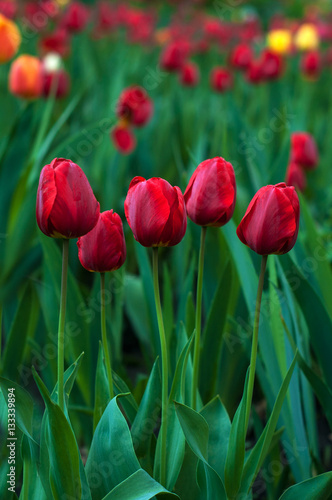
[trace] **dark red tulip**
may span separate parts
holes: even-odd
[[[69,54],[70,50],[70,38],[68,33],[66,29],[61,28],[41,38],[40,43],[40,48],[42,53],[45,54],[51,52],[57,52],[60,56],[65,57]]]
[[[211,86],[215,91],[219,92],[223,92],[229,89],[233,86],[233,78],[232,74],[228,69],[220,67],[216,67],[212,69],[210,79]]]
[[[133,133],[131,128],[125,123],[119,123],[113,127],[111,131],[111,138],[113,142],[116,149],[123,154],[129,154],[135,149],[136,145],[136,139]]]
[[[264,80],[272,80],[276,79],[280,77],[283,71],[284,67],[283,60],[281,55],[272,51],[266,48],[261,55],[260,59],[262,76]]]
[[[62,20],[62,26],[66,28],[72,32],[78,32],[83,31],[87,24],[89,20],[90,15],[89,10],[84,4],[78,1],[74,1],[69,4],[69,6],[66,11]]]
[[[152,178],[147,180],[142,177],[135,177],[130,184],[127,196],[124,205],[126,218],[136,240],[142,245],[146,247],[173,246],[179,243],[184,236],[187,225],[187,215],[183,196],[181,190],[177,187],[173,187],[165,180],[161,178]]]
[[[145,90],[139,86],[132,86],[123,90],[119,98],[117,108],[117,116],[122,119],[124,119],[131,124],[138,127],[146,125],[151,118],[153,113],[153,102]]]
[[[304,75],[308,78],[314,80],[318,78],[322,70],[323,63],[321,55],[318,51],[311,51],[304,54],[301,61],[301,68]]]
[[[191,61],[187,61],[182,67],[180,71],[180,81],[182,85],[187,86],[196,86],[198,83],[200,78],[199,69],[197,65],[193,62]]]
[[[261,83],[263,80],[263,75],[261,61],[256,60],[252,60],[247,70],[245,75],[248,82],[256,85],[257,84]]]
[[[76,238],[85,234],[92,230],[96,224],[98,220],[100,209],[99,204],[94,195],[91,187],[84,173],[81,168],[70,160],[61,158],[55,158],[51,163],[43,168],[40,175],[39,184],[37,193],[36,216],[38,225],[42,232],[48,236],[56,238]]]
[[[0,13],[4,15],[6,18],[10,19],[14,19],[16,16],[18,9],[18,7],[16,3],[10,0],[0,0]]]
[[[111,210],[100,213],[98,221],[96,225],[89,233],[79,238],[77,242],[79,259],[83,267],[89,271],[94,272],[106,272],[113,271],[120,268],[124,263],[126,256],[126,248],[121,217]]]
[[[177,40],[169,43],[164,49],[161,55],[160,63],[160,67],[164,70],[172,72],[180,70],[188,56],[190,51],[190,46],[188,42],[184,40]]]
[[[230,55],[230,64],[235,68],[241,70],[246,70],[249,68],[250,64],[253,59],[253,52],[250,46],[246,44],[239,44],[233,49]]]
[[[318,153],[316,143],[313,137],[309,133],[305,132],[294,132],[291,136],[291,161],[300,164],[304,168],[308,170],[312,170],[316,168],[318,164]]]
[[[286,176],[285,183],[289,186],[293,186],[298,189],[302,192],[305,190],[307,182],[306,181],[306,175],[304,170],[298,163],[292,162],[291,162],[288,167],[286,172]]]
[[[284,183],[280,183],[276,185],[270,185],[262,187],[255,195],[251,201],[245,214],[237,229],[237,235],[242,242],[260,255],[278,254],[282,254],[286,253],[292,249],[296,241],[299,227],[299,202],[297,194],[293,186],[288,186]]]
[[[54,85],[55,90],[54,90],[56,98],[61,98],[67,95],[69,91],[70,85],[70,81],[68,73],[64,69],[60,69],[60,70],[52,72],[44,72],[43,79],[43,96],[48,97],[51,93]]]
[[[224,225],[229,221],[233,214],[236,200],[236,184],[234,170],[231,164],[220,157],[206,160],[199,164],[192,176],[185,191],[184,196],[188,217],[195,223],[201,226],[212,226],[219,227]]]

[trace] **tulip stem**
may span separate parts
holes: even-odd
[[[247,432],[248,426],[251,406],[253,393],[255,374],[258,343],[259,322],[261,303],[264,281],[264,277],[266,268],[267,260],[268,255],[263,255],[262,257],[260,273],[258,286],[256,300],[255,315],[253,328],[252,345],[250,363],[249,372],[248,391],[247,396],[246,415],[245,428]]]
[[[111,358],[107,341],[106,319],[105,306],[105,273],[100,273],[101,307],[101,329],[102,341],[105,359],[105,363],[108,377],[110,398],[113,399],[114,395],[111,362]]]
[[[69,239],[64,239],[63,242],[62,267],[61,290],[60,311],[59,315],[58,338],[58,403],[61,409],[64,410],[64,338],[65,320],[66,308],[67,286],[68,265],[69,243]]]
[[[203,281],[204,259],[205,246],[206,232],[207,227],[202,227],[201,230],[200,247],[198,269],[198,271],[196,301],[195,338],[194,350],[193,367],[192,401],[192,406],[194,410],[196,410],[197,404],[198,376],[199,376],[200,349],[201,331],[201,321],[202,299]]]
[[[166,486],[166,449],[167,427],[168,394],[168,365],[167,346],[164,326],[161,306],[158,275],[158,247],[153,247],[153,271],[154,293],[157,317],[161,348],[162,372],[162,400],[161,417],[160,440],[160,483],[164,486]]]

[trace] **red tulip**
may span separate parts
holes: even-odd
[[[318,164],[318,153],[316,144],[314,139],[309,133],[303,132],[294,132],[291,137],[291,161],[300,164],[304,168],[308,170],[312,170],[316,168]]]
[[[280,77],[283,71],[284,67],[283,60],[280,54],[279,54],[267,49],[265,49],[262,54],[260,59],[261,65],[261,70],[263,79],[268,80],[272,80],[276,79]]]
[[[83,267],[89,271],[102,273],[116,270],[122,266],[126,257],[126,248],[121,217],[111,210],[100,213],[98,221],[95,227],[87,234],[79,238],[77,242],[79,259]]]
[[[18,8],[17,4],[10,0],[0,0],[0,13],[9,19],[14,19],[16,16],[18,9]]]
[[[185,86],[196,86],[198,83],[200,78],[199,69],[197,65],[193,62],[191,61],[187,61],[182,67],[180,71],[180,83]]]
[[[177,187],[173,187],[165,180],[161,178],[152,178],[147,180],[142,177],[135,177],[130,184],[127,196],[124,205],[126,218],[136,240],[142,245],[146,247],[173,246],[179,243],[184,236],[187,225],[187,218],[184,200],[181,190]]]
[[[139,86],[132,86],[123,90],[119,98],[117,108],[117,113],[118,117],[124,119],[133,125],[138,127],[146,125],[152,116],[153,110],[153,103],[145,90]]]
[[[246,70],[249,68],[250,64],[253,59],[253,54],[252,50],[250,46],[246,44],[238,44],[232,51],[230,57],[230,64],[235,68],[242,70]]]
[[[236,200],[236,184],[234,170],[231,164],[220,157],[206,160],[199,164],[192,176],[185,191],[184,196],[188,217],[195,223],[201,226],[212,226],[219,227],[224,225],[229,221],[233,214]]]
[[[86,26],[89,20],[90,15],[89,10],[84,4],[78,1],[74,1],[70,3],[70,5],[65,13],[61,24],[71,32],[79,32],[83,30]]]
[[[318,51],[311,51],[304,54],[301,61],[301,68],[304,75],[310,79],[314,80],[318,78],[321,72],[323,63],[322,62],[322,57]]]
[[[45,36],[40,40],[40,48],[42,53],[57,52],[60,56],[65,57],[69,54],[70,50],[70,38],[68,33],[66,29],[60,28],[52,33]]]
[[[165,48],[161,55],[160,63],[160,67],[165,70],[171,72],[180,70],[189,54],[190,50],[189,43],[183,40],[175,40],[177,41],[170,42]]]
[[[41,171],[37,195],[36,215],[38,225],[42,232],[48,236],[56,238],[76,238],[85,234],[92,230],[96,224],[98,220],[100,209],[99,204],[94,195],[91,187],[84,173],[79,166],[69,160],[61,158],[55,158],[50,165],[46,165]]]
[[[291,162],[288,167],[286,172],[286,176],[285,183],[289,186],[293,186],[298,189],[302,192],[305,190],[307,182],[306,181],[306,177],[304,169],[297,163],[293,162]]]
[[[233,84],[233,78],[231,73],[228,69],[220,67],[215,67],[211,72],[210,82],[213,89],[218,92],[223,92],[231,88]]]
[[[262,187],[255,195],[251,201],[245,214],[237,229],[237,235],[242,242],[260,255],[278,254],[282,254],[286,253],[292,249],[296,241],[299,227],[299,202],[297,194],[293,186],[288,186],[284,183],[280,183],[276,185],[270,185]]]
[[[129,154],[135,149],[136,145],[136,139],[130,127],[125,123],[119,123],[113,127],[111,131],[111,138],[115,146],[115,148],[123,154]]]
[[[247,70],[245,75],[248,82],[254,84],[258,84],[262,82],[263,80],[262,66],[260,61],[256,60],[252,60]]]
[[[0,13],[0,64],[8,62],[17,52],[19,48],[21,41],[21,36],[18,28],[14,22],[6,17]]]
[[[50,95],[52,91],[55,92],[55,97],[58,98],[64,97],[68,93],[70,85],[70,81],[69,74],[63,69],[61,57],[56,53],[48,53],[43,60],[43,95],[46,97]]]
[[[33,99],[39,97],[42,93],[43,83],[42,62],[36,57],[28,55],[22,55],[15,59],[11,65],[9,75],[9,88],[10,92],[19,97],[29,99]]]

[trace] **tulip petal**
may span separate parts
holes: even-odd
[[[54,171],[51,165],[46,165],[42,170],[40,176],[38,189],[37,193],[36,214],[37,221],[38,225],[42,232],[48,236],[50,236],[49,223],[49,218],[56,198],[57,192],[55,182],[55,178]]]

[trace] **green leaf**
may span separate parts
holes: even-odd
[[[309,499],[320,500],[328,500],[331,498],[332,484],[332,472],[327,472],[313,478],[306,480],[287,489],[281,496],[279,500]]]
[[[97,426],[93,437],[85,469],[93,500],[100,500],[119,484],[135,472],[140,469],[140,465],[134,451],[131,435],[126,421],[118,406],[118,400],[121,396],[117,396],[110,401]]]
[[[245,445],[246,431],[245,424],[246,416],[247,394],[249,374],[250,366],[247,371],[243,394],[242,398],[235,414],[232,424],[230,432],[228,449],[225,466],[225,487],[228,497],[235,498],[239,490],[245,455]]]
[[[125,412],[127,418],[130,424],[132,424],[137,415],[138,406],[136,401],[127,385],[121,378],[118,374],[113,371],[112,374],[115,394],[121,396],[122,393],[128,395],[124,398],[121,398],[121,405]]]
[[[158,357],[153,366],[144,394],[140,403],[139,408],[131,429],[131,433],[136,453],[138,457],[143,457],[149,453],[151,439],[155,426],[159,419],[161,406],[161,379],[159,365],[159,359]]]
[[[148,500],[152,498],[156,495],[162,494],[164,498],[179,498],[177,495],[169,492],[153,479],[149,475],[145,470],[139,469],[116,487],[109,493],[105,496],[103,500]]]
[[[101,417],[105,410],[110,399],[109,385],[106,370],[103,359],[103,348],[101,342],[99,342],[99,348],[97,366],[95,384],[95,399],[93,419],[93,429],[95,429]]]
[[[64,373],[64,390],[66,406],[68,407],[68,400],[75,381],[76,379],[81,362],[84,355],[84,351],[79,356],[76,361],[69,366]],[[57,382],[51,394],[51,400],[57,403],[58,395],[58,384]]]
[[[44,425],[45,433],[44,437],[45,441],[40,443],[42,448],[46,445],[49,465],[48,476],[50,489],[55,500],[63,498],[63,492],[74,498],[81,498],[82,491],[80,477],[79,452],[74,433],[66,417],[59,406],[53,402],[47,389],[35,370],[33,370],[33,375],[46,406],[47,410]],[[42,458],[45,453],[45,448],[41,454]]]
[[[269,451],[274,435],[282,407],[297,360],[297,353],[296,353],[284,379],[277,397],[269,419],[263,432],[254,447],[251,451],[249,456],[245,463],[241,480],[241,487],[240,491],[244,494],[248,492],[254,481]]]

